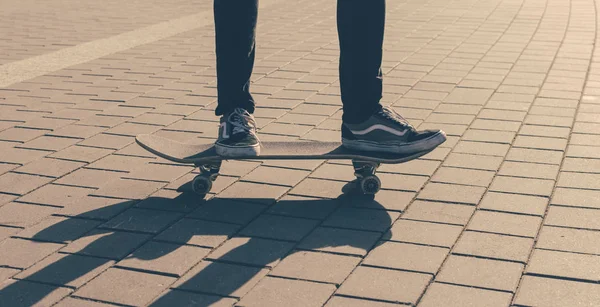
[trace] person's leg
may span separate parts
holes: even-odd
[[[217,154],[224,156],[238,156],[259,155],[260,149],[260,143],[256,133],[256,124],[252,114],[255,109],[255,103],[250,92],[250,83],[255,57],[255,43],[258,8],[258,0],[214,0],[215,40],[216,45],[218,105],[215,111],[216,116],[221,116],[219,134],[215,146]]]
[[[439,130],[418,131],[391,108],[383,108],[379,101],[382,97],[382,75],[381,68],[385,21],[385,0],[338,0],[338,9],[337,16],[340,47],[340,77],[341,95],[343,106],[342,142],[345,147],[355,150],[385,152],[408,154],[432,150],[446,140],[445,133]]]
[[[224,115],[239,107],[246,109],[250,113],[254,113],[254,100],[250,93],[250,80],[253,68],[255,56],[255,41],[258,10],[258,0],[214,0],[215,41],[216,45],[217,71],[218,105],[215,111],[216,115]]]
[[[379,102],[382,96],[382,77],[381,68],[385,20],[385,0],[337,0],[337,19],[338,35],[340,46],[340,57],[339,64],[341,95],[343,106],[343,121],[350,123],[358,123],[364,121],[372,114],[381,108]]]

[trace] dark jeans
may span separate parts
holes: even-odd
[[[351,123],[357,123],[365,120],[382,106],[379,102],[382,96],[382,79],[381,66],[385,19],[385,0],[337,0],[337,24],[340,47],[340,63],[339,67],[341,94],[343,105],[343,121]],[[214,114],[223,115],[238,107],[246,108],[250,113],[254,113],[255,103],[250,91],[250,82],[255,56],[255,46],[258,0],[214,0],[214,11],[216,38],[218,106]]]

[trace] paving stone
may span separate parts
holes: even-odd
[[[574,208],[551,206],[548,211],[545,223],[547,225],[560,226],[565,227],[580,228],[596,230],[600,230],[600,210],[583,208]]]
[[[92,257],[55,253],[39,262],[14,277],[19,279],[56,285],[69,286],[75,288],[79,288],[111,266],[115,262],[110,260]]]
[[[398,217],[400,213],[377,210],[354,208],[348,208],[342,207],[332,214],[323,224],[325,226],[359,230],[377,231],[380,232],[386,231]]]
[[[570,139],[569,144],[574,145],[588,145],[593,146],[597,144],[595,141],[597,137],[596,135],[590,134],[584,134],[572,133]]]
[[[114,268],[111,268],[75,292],[74,295],[81,297],[129,305],[144,305],[150,302],[159,293],[168,287],[176,278],[166,276],[150,274]]]
[[[477,210],[466,229],[477,230],[501,234],[505,234],[529,237],[536,237],[541,221],[540,217],[522,215],[505,213],[493,212]]]
[[[551,150],[564,151],[567,146],[567,140],[558,138],[548,137],[540,137],[534,136],[518,135],[515,140],[513,144],[514,147],[528,148],[533,149],[542,149]]]
[[[19,227],[27,227],[36,224],[52,214],[60,211],[60,209],[56,207],[33,205],[35,204],[27,204],[13,202],[0,206],[0,225]]]
[[[186,213],[190,212],[198,208],[205,201],[200,200],[198,196],[192,193],[181,192],[163,189],[156,192],[146,199],[136,203],[135,207],[138,208],[168,211]]]
[[[341,182],[328,180],[324,180],[308,178],[304,180],[290,191],[289,194],[318,197],[337,198],[341,193],[343,187],[347,183]]]
[[[354,194],[350,193],[339,199],[342,205],[350,207],[375,209],[393,211],[404,211],[417,194],[413,192],[381,190],[373,197],[369,195]]]
[[[51,132],[46,133],[46,135],[50,136],[70,138],[85,139],[93,136],[103,132],[107,129],[106,128],[100,127],[73,124],[58,129]],[[82,109],[77,111],[83,111]]]
[[[239,303],[240,306],[279,306],[283,305],[290,306],[322,306],[336,289],[333,285],[297,280],[292,280],[268,277],[260,282],[248,295],[244,296]]]
[[[515,291],[523,270],[524,266],[518,263],[467,257],[453,255],[448,258],[437,277],[437,281],[469,286],[473,286],[506,291]]]
[[[165,183],[157,182],[122,179],[117,179],[108,184],[103,186],[92,194],[94,196],[119,198],[124,199],[144,199],[154,192],[158,190],[165,185]]]
[[[121,149],[135,141],[132,137],[126,136],[122,136],[106,134],[102,133],[94,136],[83,141],[77,144],[85,146],[116,150]]]
[[[509,110],[491,109],[487,108],[481,110],[477,118],[488,119],[498,120],[519,121],[523,121],[527,114],[527,112],[515,110]]]
[[[188,215],[187,217],[220,222],[224,222],[236,224],[245,224],[253,219],[265,209],[265,205],[255,204],[251,202],[246,202],[241,199],[227,199],[213,198]]]
[[[397,304],[378,301],[346,297],[342,296],[333,296],[327,303],[324,307],[398,307],[399,305]]]
[[[528,125],[524,125],[519,132],[520,135],[535,136],[547,137],[568,138],[568,137],[572,129],[565,127],[558,127],[542,126]]]
[[[103,307],[114,306],[114,305],[90,300],[83,298],[66,297],[57,304],[53,306],[60,307]]]
[[[94,189],[48,184],[20,198],[16,201],[38,204],[56,206],[62,207],[78,198],[88,195],[94,191]]]
[[[575,189],[561,188],[556,188],[554,192],[553,196],[551,200],[551,204],[557,205],[579,207],[600,208],[600,203],[597,201],[600,197],[600,191],[588,190]]]
[[[434,161],[417,159],[409,162],[398,164],[384,164],[379,167],[378,170],[379,173],[383,172],[398,173],[405,174],[418,175],[429,176],[433,174],[440,164],[440,161]]]
[[[13,173],[7,173],[0,176],[0,192],[22,195],[26,194],[46,184],[52,180],[51,178],[32,175]]]
[[[34,139],[45,134],[48,131],[35,129],[19,128],[10,128],[0,132],[0,140],[5,141],[18,142],[23,143]]]
[[[502,260],[515,261],[526,263],[534,243],[533,239],[485,233],[465,231],[454,248],[453,252],[457,254],[471,255]]]
[[[181,276],[191,268],[202,260],[210,251],[211,249],[192,246],[150,241],[145,244],[124,259],[117,263],[118,266],[125,267],[178,275]]]
[[[521,124],[520,122],[509,121],[495,120],[480,119],[476,119],[469,128],[474,129],[487,130],[498,131],[502,131],[515,132],[519,131]],[[525,109],[529,105],[518,104],[523,106],[518,110]],[[505,102],[499,102],[502,106],[506,106],[508,104]],[[497,147],[501,148],[496,150],[500,150],[503,147],[499,146]],[[490,107],[496,107],[494,106],[487,106]]]
[[[380,267],[421,272],[435,274],[441,266],[449,251],[449,249],[437,247],[431,247],[419,245],[393,242],[389,241],[382,243],[369,253],[362,264]]]
[[[237,225],[206,221],[184,218],[171,226],[167,229],[155,237],[156,240],[171,242],[181,244],[192,244],[207,247],[216,247],[225,241],[238,230],[239,226]]]
[[[377,233],[362,231],[345,229],[322,227],[317,228],[304,239],[298,246],[298,248],[303,249],[334,252],[343,254],[347,254],[363,256],[373,247],[381,235]]]
[[[78,162],[61,160],[57,159],[44,158],[39,160],[34,161],[16,169],[15,172],[30,174],[35,175],[39,175],[53,177],[61,177],[79,168],[86,164]]]
[[[210,254],[210,259],[250,265],[255,266],[264,266],[273,267],[293,248],[294,244],[286,242],[256,238],[238,237],[230,239]]]
[[[540,179],[547,179],[554,180],[557,178],[559,170],[559,165],[533,164],[535,163],[526,163],[514,162],[506,161],[502,166],[498,173],[499,175],[510,176],[533,178]]]
[[[196,305],[200,306],[231,307],[238,301],[236,299],[217,296],[215,295],[201,294],[184,291],[172,290],[168,290],[161,295],[158,299],[150,304],[152,306],[162,307],[175,306],[192,306]]]
[[[98,188],[118,178],[122,175],[122,173],[107,171],[88,169],[82,168],[71,173],[53,182],[57,184],[68,185],[91,188]]]
[[[165,182],[169,182],[174,180],[188,173],[194,169],[192,167],[184,166],[180,166],[157,164],[150,163],[145,165],[141,168],[139,168],[131,172],[129,175],[123,176],[123,178],[129,178],[139,180],[161,181]]]
[[[318,252],[301,251],[297,251],[288,256],[284,259],[271,271],[270,275],[275,276],[280,276],[297,279],[309,280],[330,283],[341,284],[356,266],[360,262],[361,258],[348,256],[344,256]]]
[[[26,268],[32,265],[63,247],[65,245],[55,243],[37,242],[23,239],[9,238],[2,241],[0,241],[0,265],[16,268]]]
[[[338,294],[374,299],[415,304],[425,289],[431,279],[431,275],[393,270],[365,267],[361,266],[356,269],[338,290]]]
[[[441,167],[435,174],[431,179],[434,182],[439,182],[460,184],[486,187],[490,184],[494,176],[495,172],[476,170],[466,169],[446,167]]]
[[[336,198],[335,200],[314,198],[297,196],[285,196],[273,205],[267,212],[271,214],[314,219],[324,219],[339,206],[340,202]]]
[[[470,141],[489,142],[496,143],[511,144],[515,136],[515,132],[507,131],[501,131],[481,130],[469,129],[463,136],[462,140]]]
[[[61,250],[61,252],[114,259],[122,259],[149,239],[149,235],[125,232],[120,232],[104,230],[94,230],[83,237],[74,241]]]
[[[289,190],[289,188],[280,186],[261,184],[246,182],[237,182],[218,194],[218,198],[230,198],[245,202],[254,202],[264,204],[269,204],[273,203]]]
[[[59,159],[75,161],[80,162],[89,163],[97,160],[112,153],[114,150],[100,148],[80,146],[72,146],[65,149],[56,152],[47,156]]]
[[[515,194],[488,192],[481,201],[479,205],[481,209],[487,209],[497,211],[537,215],[541,216],[544,215],[548,202],[548,198],[543,197]]]
[[[147,168],[147,162],[153,161],[153,158],[145,158],[125,156],[117,155],[113,154],[102,158],[86,166],[85,168],[111,171],[130,172],[134,171],[141,168]]]
[[[562,171],[570,172],[593,173],[600,173],[600,159],[576,158],[571,158],[567,157],[563,162]]]
[[[478,203],[483,195],[485,188],[481,187],[468,186],[452,184],[430,183],[425,186],[425,187],[417,196],[418,199],[438,201],[442,201],[459,203],[470,204],[474,205]]]
[[[392,227],[384,236],[383,239],[387,240],[422,244],[447,247],[452,247],[462,231],[462,227],[458,226],[434,223],[422,222],[400,219]]]
[[[172,287],[183,290],[213,294],[225,296],[242,297],[249,291],[268,273],[268,269],[207,261],[203,261],[189,271],[175,283]]]
[[[427,307],[441,306],[456,307],[485,307],[496,307],[509,306],[513,296],[509,293],[497,291],[487,290],[461,286],[438,283],[432,283],[425,293],[418,306]]]
[[[51,306],[72,292],[72,289],[58,287],[44,284],[22,281],[11,280],[0,285],[0,300],[8,306]]]
[[[73,241],[79,238],[86,233],[101,224],[101,222],[92,220],[84,219],[50,216],[38,223],[23,230],[18,232],[18,236],[21,238],[25,238],[58,243],[65,243]]]
[[[50,154],[50,152],[46,151],[32,150],[19,148],[15,148],[11,146],[12,147],[2,148],[0,155],[0,160],[4,163],[21,164],[23,165],[43,157]]]
[[[596,231],[577,229],[562,228],[547,226],[545,226],[541,229],[536,248],[542,248],[562,251],[583,253],[596,254],[600,254],[600,232]]]
[[[588,280],[594,282],[598,282],[600,270],[600,256],[542,250],[536,249],[533,254],[527,266],[527,273],[556,277],[560,277],[584,280]]]
[[[524,122],[525,125],[537,125],[546,126],[565,127],[570,128],[573,124],[573,118],[567,117],[552,116],[538,115],[528,115]]]
[[[42,136],[35,139],[18,146],[18,147],[29,149],[43,150],[50,151],[58,151],[66,148],[79,142],[79,139],[68,138],[58,137]]]
[[[245,228],[241,230],[240,234],[243,235],[274,239],[279,240],[296,241],[300,240],[313,229],[315,228],[319,221],[313,220],[296,218],[263,214],[253,221]]]
[[[150,233],[158,233],[183,216],[180,213],[141,209],[135,208],[131,208],[110,220],[101,226],[104,228],[110,228],[110,229]]]
[[[403,216],[406,219],[427,221],[462,225],[466,224],[475,210],[476,209],[472,206],[422,201],[418,200],[413,202],[409,208]]]
[[[553,164],[558,165],[561,163],[563,156],[562,152],[543,150],[530,149],[518,148],[511,148],[511,149],[506,157],[506,160],[510,161],[525,162],[538,163]]]
[[[554,187],[554,180],[536,179],[514,177],[496,176],[490,187],[490,191],[503,192],[522,194],[542,196],[550,196]]]
[[[565,280],[530,276],[525,276],[522,281],[518,292],[515,299],[515,304],[527,306],[563,306],[567,305],[578,306],[595,306],[600,300],[600,286],[596,283],[588,283]]]
[[[577,173],[565,172],[561,172],[557,184],[558,187],[572,188],[587,189],[600,190],[600,180],[596,174]]]
[[[265,183],[272,184],[284,185],[292,187],[297,184],[310,174],[309,172],[300,170],[293,170],[289,169],[279,168],[266,167],[260,166],[252,171],[247,175],[243,177],[243,180]]]
[[[476,169],[485,170],[495,171],[499,169],[502,163],[503,159],[502,157],[487,156],[479,155],[466,154],[456,153],[451,153],[445,160],[443,164],[444,166],[457,167]]]
[[[76,216],[82,218],[87,218],[103,220],[108,220],[124,211],[134,205],[134,201],[90,196],[84,196],[84,197],[77,199],[67,204],[65,208],[61,209],[60,214],[67,216]]]
[[[353,169],[348,165],[325,163],[319,167],[312,173],[310,175],[311,178],[323,179],[327,180],[352,181],[357,177],[354,174]]]

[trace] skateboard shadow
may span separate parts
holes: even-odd
[[[281,259],[302,250],[313,250],[336,247],[347,246],[367,251],[371,250],[392,222],[382,206],[371,197],[357,194],[347,185],[337,199],[305,199],[277,200],[271,199],[216,198],[198,203],[198,199],[190,196],[189,191],[174,198],[151,197],[141,201],[152,201],[154,209],[170,210],[175,206],[191,207],[198,206],[193,212],[213,207],[219,202],[252,203],[271,203],[258,216],[266,215],[277,217],[293,215],[298,216],[313,216],[316,208],[327,208],[327,216],[312,220],[316,224],[299,240],[274,240],[267,238],[243,236],[244,229],[257,219],[240,226],[237,232],[242,231],[242,235],[226,233],[221,229],[206,227],[194,228],[201,229],[184,234],[177,239],[186,242],[194,237],[209,236],[243,237],[245,242],[216,257],[206,257],[180,278],[185,281],[174,284],[148,306],[208,306],[227,298],[237,298],[244,294],[242,288],[265,268],[270,268]],[[85,256],[101,250],[111,249],[118,241],[113,230],[95,227],[92,234],[97,238],[75,254],[60,253],[61,257],[30,275],[7,286],[0,290],[0,305],[13,306],[32,306],[41,301],[59,286],[75,289],[88,279],[85,275],[91,274],[95,275],[108,267],[113,259]],[[363,222],[367,225],[378,225],[379,231],[370,230],[366,231],[375,235],[373,240],[359,240],[352,236],[312,236],[310,242],[306,243],[306,238],[319,229],[341,229],[345,228],[359,230]],[[32,239],[53,237],[57,241],[69,241],[68,232],[73,226],[68,224],[69,219],[51,226],[37,233]],[[178,249],[181,245],[165,243],[164,248],[148,253],[131,253],[143,244],[140,243],[130,251],[128,257],[148,261],[168,255]],[[277,242],[290,247],[283,252],[275,252],[265,248],[265,241]],[[124,207],[119,211],[129,210],[134,206],[131,202],[124,202],[110,206]],[[372,209],[373,215],[362,212],[351,213],[356,207]],[[105,207],[84,213],[74,218],[91,216],[98,210],[111,210]],[[329,221],[339,221],[340,225],[323,224],[322,220]],[[211,223],[205,220],[196,219],[196,223]],[[245,259],[248,263],[239,263],[238,259]],[[37,287],[32,281],[46,285]],[[91,236],[89,232],[79,239]],[[302,249],[298,249],[298,241],[301,245]],[[115,259],[118,266],[120,259]],[[155,239],[148,239],[145,243]]]

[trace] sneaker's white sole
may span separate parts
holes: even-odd
[[[260,156],[260,143],[252,146],[243,146],[245,147],[237,146],[229,146],[221,144],[215,144],[215,149],[217,154],[224,157],[248,156]]]
[[[411,154],[420,152],[433,150],[438,146],[446,141],[446,134],[442,131],[439,132],[425,139],[410,143],[379,143],[370,141],[341,139],[343,146],[352,150],[372,152],[382,152],[398,154]]]

